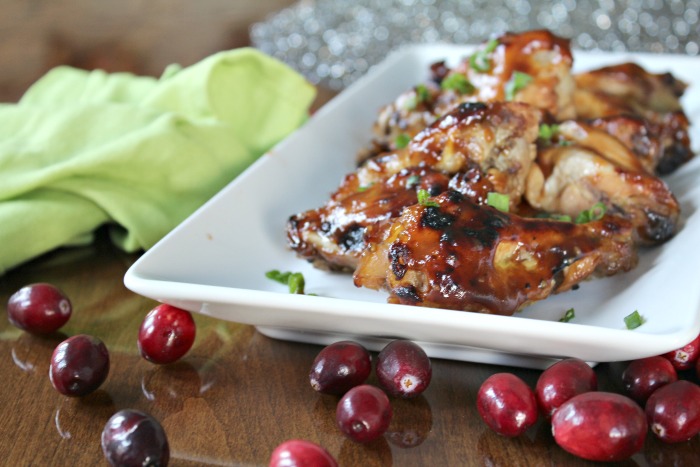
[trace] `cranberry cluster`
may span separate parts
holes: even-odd
[[[540,413],[550,421],[555,442],[565,450],[584,459],[596,461],[622,461],[642,449],[649,428],[661,440],[670,443],[686,441],[700,433],[700,386],[685,380],[679,380],[677,370],[687,370],[695,366],[700,377],[700,336],[680,349],[663,355],[636,360],[629,363],[622,374],[622,381],[627,395],[598,391],[596,374],[584,361],[572,358],[560,361],[546,369],[539,377],[534,391],[521,379],[511,373],[500,373],[490,376],[481,386],[477,396],[477,408],[484,422],[496,432],[505,436],[518,436],[536,423]]]
[[[431,360],[420,346],[410,340],[393,340],[378,353],[375,371],[380,388],[366,383],[372,371],[371,355],[365,347],[354,341],[341,341],[333,343],[321,350],[313,362],[309,374],[310,383],[313,389],[321,393],[341,396],[336,408],[336,425],[344,435],[355,442],[364,443],[378,438],[386,432],[392,420],[393,412],[389,396],[401,398],[413,398],[425,391],[430,383],[432,375]],[[301,465],[337,466],[336,461],[320,446],[305,440],[291,440],[283,443],[274,450],[270,462],[270,467]]]
[[[692,342],[672,352],[629,362],[621,376],[626,395],[598,391],[596,374],[586,362],[572,358],[559,361],[541,373],[534,390],[518,377],[509,373],[497,373],[485,380],[477,395],[477,409],[485,423],[498,434],[511,437],[520,435],[535,424],[540,414],[551,422],[554,439],[565,450],[582,458],[595,461],[620,461],[641,450],[649,428],[662,441],[672,443],[686,441],[700,433],[700,386],[679,378],[679,372],[694,368],[700,378],[700,338],[700,334]],[[340,341],[325,347],[314,360],[309,373],[310,384],[317,392],[341,396],[336,408],[336,423],[340,431],[351,440],[364,443],[382,436],[389,427],[393,414],[390,397],[413,398],[426,390],[432,378],[431,361],[421,347],[409,340],[395,340],[386,345],[377,356],[375,372],[380,388],[366,383],[372,372],[371,354],[358,342]],[[113,465],[167,465],[169,458],[168,441],[160,423],[148,414],[126,408],[118,412],[107,422],[102,434],[102,446],[106,459]],[[98,337],[80,334],[68,338],[58,345],[52,355],[49,376],[54,389],[67,396],[80,397],[92,393],[104,383],[109,372],[109,351]],[[183,357],[193,345],[196,328],[191,313],[163,303],[147,314],[139,330],[138,347],[143,358],[157,364],[172,363]],[[7,308],[9,321],[19,328],[35,334],[51,334],[68,322],[73,310],[71,302],[63,292],[51,284],[39,283],[25,286],[10,297]],[[280,444],[271,454],[270,467],[307,465],[334,467],[338,464],[324,448],[310,441],[293,439]]]
[[[169,447],[166,435],[158,421],[149,415],[132,409],[125,409],[114,414],[107,423],[102,433],[102,446],[106,459],[113,465],[137,465],[166,466],[169,461]],[[49,377],[52,385],[61,394],[73,397],[85,396],[97,390],[107,378],[110,366],[109,352],[104,343],[97,337],[81,334],[66,339],[55,348],[50,362]],[[146,360],[159,364],[175,362],[185,355],[193,345],[196,329],[194,320],[189,312],[169,305],[159,305],[149,312],[140,327],[137,343],[141,354]],[[51,334],[67,323],[72,314],[72,305],[66,294],[52,284],[36,283],[23,287],[11,296],[7,304],[8,320],[17,327],[33,334]]]

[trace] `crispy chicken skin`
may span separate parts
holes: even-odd
[[[507,33],[497,39],[498,45],[487,51],[488,43],[482,44],[477,54],[482,54],[484,59],[478,69],[473,68],[469,57],[453,69],[449,69],[442,61],[431,66],[432,79],[421,87],[416,87],[400,95],[395,101],[381,109],[374,125],[375,139],[369,154],[395,149],[395,142],[400,135],[414,136],[460,104],[466,102],[491,102],[512,100],[531,104],[558,119],[574,118],[573,95],[574,82],[571,73],[572,58],[569,41],[558,37],[546,30],[536,30],[517,34]],[[463,76],[471,87],[467,91],[451,88],[443,89],[442,85],[444,80],[455,74]],[[526,74],[532,79],[521,88],[517,88],[512,96],[507,96],[507,89],[515,71]]]
[[[524,190],[525,178],[536,153],[535,142],[537,138],[541,112],[535,108],[525,104],[509,102],[486,103],[470,103],[462,104],[416,135],[405,148],[377,156],[366,161],[357,171],[357,183],[361,186],[367,186],[408,167],[427,166],[446,173],[453,174],[464,170],[475,164],[480,168],[499,193],[509,194],[512,205],[517,205]]]
[[[525,180],[535,156],[535,147],[540,111],[519,103],[489,104],[463,104],[417,136],[406,148],[369,159],[355,172],[348,174],[325,206],[291,216],[287,224],[287,238],[289,246],[300,256],[320,267],[336,270],[352,270],[366,245],[367,240],[382,223],[399,215],[403,208],[416,203],[418,190],[425,190],[433,196],[450,188],[458,191],[478,203],[485,203],[489,192],[508,193],[515,207],[523,194]]]
[[[647,71],[639,65],[634,63],[622,63],[574,75],[576,86],[574,96],[574,102],[577,115],[581,118],[595,118],[623,114],[639,115],[653,118],[656,114],[663,114],[683,110],[679,100],[688,85],[677,79],[670,73],[654,74]]]
[[[390,291],[388,302],[505,315],[511,315],[531,303],[545,298],[554,293],[567,290],[589,277],[597,275],[605,276],[632,269],[637,260],[628,221],[620,217],[606,216],[597,221],[584,224],[524,218],[475,203],[454,191],[448,191],[430,199],[431,203],[409,207],[385,229],[382,240],[369,245],[362,256],[354,276],[355,285]]]
[[[660,175],[669,174],[691,159],[694,155],[690,147],[690,141],[688,131],[690,124],[685,114],[680,111],[658,116],[655,122],[638,116],[627,114],[603,117],[591,120],[587,123],[593,127],[605,131],[616,138],[631,150],[636,155],[646,171]]]
[[[524,73],[532,79],[521,88],[516,90],[512,96],[512,100],[529,104],[542,110],[557,120],[561,120],[574,117],[575,111],[573,102],[574,82],[571,72],[573,61],[569,40],[557,36],[546,30],[535,30],[519,33],[507,33],[498,38],[498,45],[487,57],[491,64],[487,72],[472,68],[470,60],[463,61],[454,72],[466,73],[468,79],[475,87],[474,100],[484,102],[504,101],[509,98],[507,90],[515,72]]]
[[[348,175],[339,189],[323,207],[291,216],[286,229],[288,243],[298,256],[313,262],[315,266],[326,269],[353,271],[359,258],[366,245],[366,239],[385,221],[399,215],[404,207],[417,203],[417,192],[422,189],[432,194],[437,194],[448,189],[450,176],[427,168],[414,167],[402,170],[361,190],[348,188],[357,187],[355,173]]]
[[[688,134],[689,122],[681,107],[680,99],[687,85],[669,73],[653,74],[636,64],[626,63],[606,67],[575,75],[576,85],[574,95],[575,112],[578,118],[591,120],[592,125],[609,132],[626,144],[629,148],[639,155],[648,171],[652,173],[668,174],[693,157]]]
[[[624,156],[623,146],[617,148],[617,153],[613,150],[598,152],[604,145],[585,145],[585,139],[595,139],[589,135],[584,139],[584,143],[578,142],[568,145],[555,145],[541,148],[528,176],[525,197],[530,205],[545,212],[564,214],[574,218],[582,211],[590,208],[598,202],[604,202],[608,212],[629,219],[634,228],[636,241],[641,244],[657,244],[666,241],[675,233],[680,211],[678,202],[668,187],[661,179],[633,166],[634,156]],[[559,128],[566,128],[568,124],[562,124]],[[578,125],[575,121],[571,126]],[[617,140],[611,139],[611,144]]]

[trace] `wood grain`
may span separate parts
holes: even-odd
[[[495,466],[594,465],[571,456],[554,444],[548,424],[542,420],[521,437],[508,440],[491,432],[479,418],[474,404],[479,386],[491,373],[513,371],[533,387],[540,372],[536,371],[434,359],[432,385],[418,400],[392,400],[395,416],[388,434],[364,446],[344,439],[333,423],[337,397],[318,395],[308,383],[308,368],[321,347],[273,340],[258,334],[253,327],[195,316],[198,331],[194,347],[181,362],[166,366],[152,365],[139,356],[135,340],[142,318],[156,303],[126,290],[121,279],[136,257],[114,249],[104,231],[99,231],[94,245],[55,251],[0,276],[0,310],[14,291],[32,282],[50,282],[62,288],[73,301],[74,315],[60,333],[47,337],[35,337],[11,327],[4,316],[0,320],[0,464],[11,466],[107,465],[100,448],[100,434],[107,419],[120,408],[135,408],[149,412],[162,422],[171,444],[173,466],[220,465],[265,466],[275,445],[291,438],[303,438],[322,444],[344,466]],[[169,62],[191,63],[218,49],[245,44],[248,25],[292,1],[150,1],[95,2],[84,0],[58,2],[12,0],[3,2],[4,14],[0,22],[0,95],[5,101],[17,96],[49,66],[61,63],[156,74]],[[80,333],[94,334],[105,342],[111,353],[111,372],[106,382],[95,394],[77,399],[60,396],[47,379],[50,353],[63,338]],[[700,437],[678,445],[666,445],[649,436],[644,450],[620,466],[693,465],[700,454]],[[600,364],[596,369],[602,389],[620,392],[622,364]],[[324,91],[318,105],[331,95]]]

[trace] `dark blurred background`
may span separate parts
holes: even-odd
[[[15,102],[29,86],[53,66],[65,64],[87,69],[101,68],[107,71],[128,71],[140,74],[158,76],[168,64],[177,63],[188,66],[217,51],[248,45],[250,41],[248,31],[250,24],[263,20],[272,13],[292,4],[295,0],[76,0],[57,1],[51,0],[1,0],[0,5],[0,102]]]

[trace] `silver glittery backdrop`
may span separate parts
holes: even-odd
[[[585,50],[660,52],[698,55],[700,51],[700,0],[598,0],[594,1],[574,0],[547,1],[503,0],[303,0],[252,26],[251,35],[253,45],[287,63],[307,77],[312,82],[337,90],[349,85],[398,46],[409,43],[438,42],[474,44],[504,32],[546,28],[563,37],[572,38],[572,47]]]

